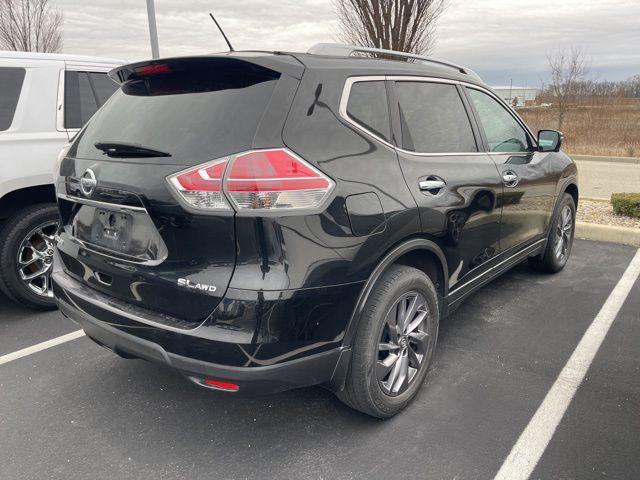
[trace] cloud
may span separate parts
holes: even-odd
[[[640,29],[638,23],[640,4],[637,0],[610,0],[603,2],[588,0],[566,0],[562,2],[521,0],[453,0],[438,26],[438,41],[434,55],[507,79],[514,75],[529,79],[544,75],[547,55],[557,49],[574,45],[583,47],[592,61],[593,68],[603,78],[626,76],[634,72],[640,73]],[[236,49],[284,50],[303,51],[317,42],[330,41],[337,22],[330,0],[266,1],[253,0],[216,1],[156,0],[157,21],[161,56],[198,54],[226,50],[226,44],[207,15],[212,8]],[[104,0],[53,0],[54,5],[62,9],[65,15],[64,36],[64,52],[105,56],[131,61],[150,57],[146,5],[144,1]]]

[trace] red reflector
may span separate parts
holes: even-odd
[[[170,73],[171,71],[167,64],[152,64],[133,68],[135,72],[140,75],[153,75]]]
[[[204,384],[208,386],[224,390],[231,391],[238,391],[240,387],[236,384],[207,378],[208,379],[204,379]]]

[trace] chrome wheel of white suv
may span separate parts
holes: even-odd
[[[17,273],[27,288],[37,295],[48,298],[53,298],[50,280],[51,269],[53,264],[54,242],[55,233],[58,227],[58,221],[48,221],[33,229],[25,236],[18,249],[17,262]]]
[[[50,276],[53,264],[54,246],[54,238],[59,224],[58,209],[54,203],[41,203],[28,206],[15,212],[11,219],[7,220],[0,230],[0,263],[2,267],[0,271],[0,291],[10,298],[24,305],[32,308],[45,309],[55,308]]]

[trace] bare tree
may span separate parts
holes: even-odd
[[[435,30],[436,22],[446,8],[449,0],[332,0],[340,21],[340,25],[337,36],[340,41],[361,46],[388,49],[418,54],[427,54],[435,44]]]
[[[578,47],[573,46],[568,50],[562,49],[548,56],[548,61],[551,74],[549,89],[556,103],[558,111],[558,129],[562,129],[563,123],[569,102],[576,93],[579,85],[583,83],[589,71],[590,67],[585,58],[584,51]]]
[[[52,52],[59,52],[62,48],[62,34],[61,29],[63,22],[63,16],[60,10],[51,7],[49,0],[0,0],[0,49],[17,51]]]

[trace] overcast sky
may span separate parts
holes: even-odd
[[[547,0],[451,0],[450,5],[438,24],[438,42],[431,55],[469,66],[479,72],[487,82],[496,85],[513,83],[537,86],[546,77],[546,55],[560,48],[575,45],[583,48],[591,62],[591,73],[595,78],[616,80],[640,73],[640,0],[565,0],[558,2]],[[236,49],[289,50],[303,51],[317,42],[330,41],[338,23],[329,0],[266,1],[252,0],[155,0],[161,56],[196,54],[225,50],[226,46],[207,14],[212,9]],[[145,0],[51,0],[64,14],[64,51],[70,53],[107,56],[129,61],[150,58],[150,52]]]

